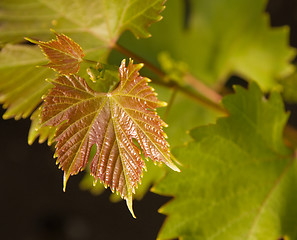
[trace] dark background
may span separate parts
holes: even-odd
[[[112,204],[109,200],[109,190],[99,196],[93,196],[87,191],[81,191],[78,186],[83,174],[69,178],[66,194],[62,192],[62,171],[58,170],[52,157],[53,153],[47,145],[35,143],[29,147],[27,143],[27,135],[30,124],[29,119],[17,121],[0,119],[0,152],[1,156],[0,179],[0,238],[12,240],[16,239],[25,240],[50,239],[65,240],[112,239],[150,240],[155,239],[165,217],[157,212],[158,208],[170,199],[149,192],[142,201],[134,201],[134,210],[138,218],[134,220],[131,216],[124,201]],[[291,27],[290,44],[297,48],[297,0],[270,0],[267,9],[271,16],[271,25],[276,26],[288,25]],[[292,112],[290,121],[293,125],[297,118],[294,112],[297,112],[294,105],[286,105]],[[4,110],[0,110],[0,114],[4,114]]]

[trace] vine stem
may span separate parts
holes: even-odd
[[[161,70],[143,58],[137,55],[129,50],[118,44],[116,44],[112,47],[116,50],[127,56],[137,60],[139,62],[144,63],[145,66],[158,76],[162,80],[154,80],[155,83],[161,85],[176,89],[177,90],[182,92],[202,105],[218,112],[222,113],[227,116],[228,112],[221,106],[220,101],[222,97],[217,93],[213,90],[204,84],[193,77],[192,75],[188,74],[185,75],[185,82],[189,84],[197,92],[193,92],[193,91],[187,87],[179,85],[178,83],[174,81],[166,80],[166,73]],[[195,81],[199,83],[194,84]]]
[[[172,93],[168,104],[164,115],[163,118],[163,119],[165,122],[167,118],[171,108],[173,104],[176,97],[177,91],[177,89],[175,88],[173,88],[173,92]]]
[[[83,58],[83,61],[91,64],[98,64],[98,62],[91,60]]]
[[[122,53],[127,56],[137,60],[137,61],[145,64],[145,66],[153,72],[162,79],[164,79],[166,76],[166,74],[161,70],[143,58],[137,55],[129,50],[118,44],[116,44],[112,47],[116,50]]]
[[[118,44],[116,44],[112,47],[119,52],[140,62],[145,64],[145,66],[158,76],[160,80],[154,79],[154,83],[168,87],[174,89],[174,93],[172,97],[172,102],[175,96],[177,90],[178,91],[182,92],[200,104],[215,111],[227,116],[229,114],[225,108],[221,104],[222,96],[215,91],[204,84],[189,73],[184,75],[184,81],[194,89],[195,89],[195,93],[190,88],[179,85],[176,81],[168,81],[166,78],[166,73],[149,62],[143,58],[137,55],[129,50]],[[293,127],[291,125],[287,124],[284,130],[285,143],[290,147],[297,149],[297,130]]]
[[[192,75],[189,73],[187,73],[184,77],[184,81],[191,86],[198,92],[203,94],[204,96],[208,98],[214,102],[220,103],[222,98],[222,96],[215,91],[210,88],[204,84]]]

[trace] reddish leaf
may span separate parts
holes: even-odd
[[[63,34],[56,33],[57,40],[52,40],[48,42],[37,41],[27,38],[25,39],[33,43],[38,44],[41,49],[51,62],[45,65],[57,71],[62,74],[76,74],[79,70],[79,65],[84,55],[83,51],[80,46],[71,39]]]
[[[42,121],[45,126],[58,126],[55,141],[57,141],[55,157],[58,157],[57,161],[64,172],[64,189],[69,176],[76,174],[87,166],[92,145],[96,144],[97,151],[90,164],[90,171],[96,181],[100,180],[113,191],[119,192],[122,198],[126,199],[128,207],[132,214],[132,195],[140,180],[145,163],[141,157],[139,148],[133,143],[133,138],[137,141],[145,157],[157,162],[164,163],[174,170],[179,171],[170,159],[169,145],[166,141],[162,127],[167,125],[160,118],[154,110],[158,107],[164,106],[167,104],[158,100],[152,88],[148,86],[149,79],[139,76],[139,72],[143,64],[134,64],[131,60],[126,68],[124,59],[119,69],[120,77],[120,82],[118,87],[110,93],[97,93],[89,87],[83,78],[75,75],[67,76],[61,76],[53,82],[55,86],[48,95],[45,101],[42,113]]]

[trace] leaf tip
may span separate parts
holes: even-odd
[[[25,40],[31,42],[31,39],[27,37],[24,37]]]
[[[93,186],[94,188],[97,184],[97,179],[94,179],[93,182]]]
[[[171,169],[177,172],[181,172],[181,171],[178,167],[173,164],[172,163]]]
[[[165,139],[168,139],[168,135],[164,132],[163,131],[163,135]]]
[[[168,167],[170,167],[173,171],[180,172],[182,171],[172,162],[174,161],[175,162],[181,166],[180,162],[178,162],[176,158],[170,153],[170,156],[173,161],[170,160],[169,158],[165,163]]]
[[[39,44],[39,41],[37,41],[27,37],[24,37],[25,40],[34,44]]]
[[[67,182],[69,178],[69,174],[66,174],[66,172],[64,172],[63,179],[63,192],[67,191],[66,190],[66,188]]]
[[[8,114],[4,113],[2,116],[3,120],[8,120],[9,118]]]
[[[158,209],[158,213],[163,214],[165,214],[165,212],[163,208],[164,207],[162,207]]]
[[[119,67],[125,67],[126,65],[126,59],[123,59],[121,62],[121,66]],[[130,57],[129,61],[130,59],[130,63],[132,61],[133,64],[133,61]]]
[[[28,137],[28,145],[32,146],[31,145],[33,144],[34,140],[34,139]]]
[[[136,219],[136,217],[134,213],[132,203],[133,205],[132,194],[131,195],[130,193],[126,199],[125,198],[127,206],[129,210],[133,217],[134,218]]]

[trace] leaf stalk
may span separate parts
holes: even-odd
[[[138,61],[139,62],[144,63],[145,67],[146,67],[159,77],[159,79],[154,79],[154,83],[160,85],[168,87],[174,89],[174,91],[179,91],[183,93],[201,105],[224,115],[228,116],[228,112],[221,104],[222,95],[219,94],[214,90],[210,88],[189,73],[184,75],[184,80],[191,88],[184,86],[182,86],[175,81],[171,80],[168,81],[168,78],[166,78],[166,73],[148,61],[122,46],[116,43],[113,48],[119,52]],[[297,149],[297,130],[293,127],[291,125],[287,124],[284,130],[284,138],[287,145],[292,148]],[[194,93],[193,88],[195,91]]]
[[[222,106],[220,103],[222,96],[217,93],[213,90],[189,74],[185,75],[185,82],[193,88],[195,92],[190,89],[186,86],[182,86],[175,81],[171,80],[168,81],[168,78],[166,77],[166,73],[143,58],[137,55],[131,51],[122,46],[116,43],[113,48],[119,52],[138,61],[139,62],[144,63],[145,68],[146,67],[159,77],[160,80],[154,79],[154,83],[165,86],[170,88],[174,88],[179,91],[183,93],[197,102],[202,105],[217,112],[227,115],[228,113]],[[198,82],[195,85],[194,82]]]

